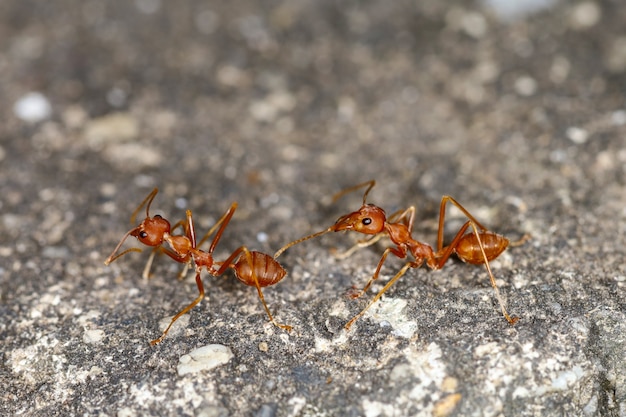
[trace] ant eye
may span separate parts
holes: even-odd
[[[372,219],[370,218],[365,218],[362,220],[362,224],[366,225],[370,225],[372,223]]]
[[[148,235],[148,233],[144,231],[142,231],[139,233],[139,237],[142,238],[146,238]]]
[[[155,218],[162,219],[162,216],[158,214],[153,217]]]

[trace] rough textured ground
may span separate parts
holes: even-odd
[[[37,2],[14,0],[0,2],[0,211],[0,415],[333,416],[475,415],[480,416],[626,416],[626,141],[626,7],[619,1],[556,2],[531,13],[502,15],[475,1],[366,2],[300,1],[162,2],[158,0]],[[151,210],[178,221],[189,207],[202,233],[236,200],[240,205],[216,252],[219,260],[241,245],[271,253],[290,240],[326,227],[362,203],[358,192],[331,204],[329,197],[340,189],[371,179],[378,181],[368,200],[391,212],[414,205],[417,211],[415,238],[435,245],[440,196],[452,194],[489,228],[515,239],[529,232],[533,239],[506,252],[491,264],[510,312],[522,318],[510,327],[500,313],[484,268],[452,260],[441,271],[410,270],[348,334],[341,329],[403,264],[390,256],[372,292],[356,301],[344,297],[351,286],[362,287],[373,272],[387,242],[362,250],[345,260],[335,259],[331,250],[351,247],[357,236],[334,233],[293,248],[280,258],[290,275],[264,293],[277,319],[295,326],[291,334],[270,325],[254,290],[231,277],[204,279],[208,295],[158,347],[149,346],[167,320],[197,295],[194,280],[176,281],[179,266],[166,257],[156,259],[151,281],[140,277],[148,252],[127,254],[106,268],[103,262],[129,227],[129,215],[155,185],[161,188]],[[451,211],[445,234],[449,240],[465,219]],[[208,360],[218,361],[213,369],[195,370],[187,365]]]

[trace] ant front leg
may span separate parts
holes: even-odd
[[[203,237],[198,244],[198,248],[200,246],[219,228],[215,237],[212,242],[208,252],[212,254],[223,233],[225,229],[229,223],[236,210],[238,206],[237,202],[233,202],[229,208],[218,220],[209,230]]]
[[[416,210],[414,206],[411,206],[404,211],[400,210],[395,212],[388,216],[387,221],[389,223],[397,223],[404,220],[404,223],[407,227],[409,233],[412,233],[413,229],[415,214]]]
[[[179,262],[189,263],[193,258],[196,266],[196,281],[199,293],[198,297],[191,303],[177,314],[172,320],[161,336],[150,343],[154,345],[162,341],[175,321],[188,312],[204,298],[205,294],[201,278],[201,271],[204,266],[212,273],[214,263],[212,254],[232,216],[237,207],[237,203],[233,203],[230,208],[218,221],[219,229],[211,244],[209,251],[205,252],[197,249],[195,229],[191,210],[187,210],[186,215],[185,236],[174,236],[168,235],[166,240],[172,249],[163,249],[164,252]]]
[[[184,234],[191,243],[191,248],[195,248],[196,246],[195,228],[193,223],[191,211],[187,209],[186,216],[186,222],[182,220],[178,222],[173,226],[172,231],[179,227],[183,227],[184,231]],[[178,280],[180,281],[184,280],[191,265],[192,261],[192,257],[189,257],[183,268],[178,275]]]
[[[334,257],[339,260],[343,260],[349,257],[358,250],[373,245],[386,236],[382,233],[370,237],[366,239],[359,241],[349,249],[343,252],[334,254]]]
[[[421,264],[423,260],[418,260],[412,261],[406,263],[400,270],[379,292],[368,304],[365,308],[364,308],[356,315],[345,325],[345,329],[349,330],[352,325],[362,316],[363,316],[368,309],[381,298],[384,293],[400,278],[404,275],[409,268],[418,268]]]
[[[360,297],[367,292],[367,291],[378,277],[385,261],[387,256],[392,253],[396,256],[401,259],[406,258],[406,251],[402,252],[399,248],[389,247],[384,252],[380,259],[375,272],[370,278],[362,290],[358,291],[353,291],[348,293],[348,297],[355,299]]]
[[[205,293],[201,278],[200,268],[198,267],[196,270],[196,281],[199,294],[196,299],[187,306],[173,317],[171,321],[167,327],[163,332],[160,337],[151,341],[150,344],[154,346],[162,341],[165,337],[174,323],[176,321],[183,315],[190,311],[193,308],[205,297]]]

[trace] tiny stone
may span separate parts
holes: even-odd
[[[195,373],[200,371],[213,369],[230,361],[234,356],[230,348],[226,346],[217,344],[210,344],[196,349],[189,353],[180,357],[177,369],[179,375],[181,376],[190,373]]]
[[[42,94],[38,92],[30,92],[21,97],[14,105],[13,110],[15,115],[23,121],[34,123],[44,120],[50,117],[51,111],[51,105],[48,99]]]

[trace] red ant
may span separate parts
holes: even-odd
[[[160,337],[151,341],[151,345],[155,345],[163,340],[176,320],[189,311],[203,299],[205,294],[201,278],[201,271],[204,266],[212,276],[220,276],[229,268],[233,269],[237,278],[246,285],[255,286],[271,322],[281,328],[290,331],[292,326],[280,324],[275,321],[265,301],[261,288],[275,284],[284,278],[286,272],[282,266],[269,255],[255,251],[249,251],[245,246],[241,246],[230,255],[226,261],[220,262],[215,262],[212,255],[226,227],[230,221],[237,207],[236,201],[230,207],[207,233],[197,245],[195,231],[191,210],[186,210],[186,223],[178,222],[175,227],[184,225],[185,235],[170,235],[169,221],[158,215],[151,218],[148,213],[149,206],[158,191],[156,187],[133,214],[133,218],[143,205],[148,201],[147,218],[137,227],[128,232],[105,263],[108,264],[128,252],[141,250],[137,248],[128,249],[117,256],[113,256],[127,237],[131,235],[136,237],[143,243],[161,250],[176,261],[188,265],[193,258],[196,271],[196,282],[199,293],[198,297],[173,317],[170,323]],[[219,226],[217,232],[207,252],[198,248],[207,240]],[[163,242],[167,242],[170,248],[162,247]],[[219,265],[219,269],[214,268]]]
[[[347,330],[410,268],[418,268],[425,262],[432,270],[441,269],[453,252],[463,261],[472,264],[484,263],[505,319],[513,326],[520,318],[508,316],[489,263],[500,255],[509,245],[509,240],[505,237],[489,231],[480,223],[460,204],[450,196],[443,196],[440,205],[437,249],[435,253],[431,246],[413,239],[411,235],[415,216],[415,207],[412,206],[405,210],[396,212],[387,218],[383,209],[375,205],[366,203],[367,194],[375,186],[375,181],[371,180],[346,189],[333,196],[333,202],[345,194],[367,185],[363,198],[363,204],[359,210],[340,217],[335,224],[324,230],[291,242],[278,250],[274,256],[275,259],[291,246],[306,240],[328,233],[349,230],[372,236],[368,240],[361,242],[345,253],[350,254],[356,247],[369,246],[385,236],[389,237],[394,246],[386,248],[373,275],[362,290],[350,297],[357,298],[364,294],[378,277],[387,256],[391,253],[401,259],[406,258],[409,252],[415,259],[407,262],[362,311],[352,318],[345,326]],[[445,211],[448,202],[459,208],[469,220],[461,227],[449,246],[443,247],[443,239]],[[515,244],[523,242],[525,237]],[[471,227],[472,231],[465,233]]]
[[[173,317],[170,323],[160,337],[150,342],[153,346],[162,341],[175,321],[189,311],[203,299],[205,294],[201,278],[201,271],[203,267],[213,276],[220,276],[229,268],[233,269],[237,278],[246,285],[255,286],[261,301],[271,322],[278,327],[290,331],[292,326],[281,324],[275,321],[265,301],[261,288],[275,284],[282,280],[286,274],[285,269],[269,255],[256,251],[250,251],[246,246],[241,246],[232,253],[226,261],[215,262],[212,255],[226,227],[230,221],[237,207],[237,203],[233,202],[231,206],[201,241],[200,245],[196,244],[195,232],[191,210],[186,210],[187,222],[185,226],[186,234],[179,236],[166,235],[165,239],[179,259],[179,262],[189,262],[190,257],[194,261],[196,272],[196,281],[199,293],[198,297]],[[219,228],[207,252],[198,248],[212,233],[218,224]],[[214,268],[219,265],[219,269]]]

